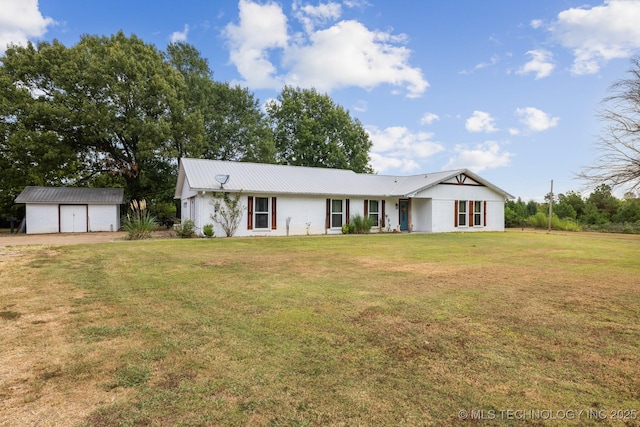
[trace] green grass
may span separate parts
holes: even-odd
[[[22,314],[3,323],[28,322],[14,348],[0,352],[0,367],[4,358],[14,361],[43,345],[37,317],[58,312],[58,337],[46,351],[59,356],[22,383],[25,394],[20,401],[8,386],[0,390],[8,415],[23,414],[30,405],[41,405],[47,396],[73,403],[73,390],[82,389],[85,409],[64,415],[81,426],[140,425],[263,425],[267,426],[511,424],[514,420],[462,421],[458,411],[545,410],[628,410],[627,425],[640,425],[640,237],[578,233],[558,234],[508,232],[466,234],[333,236],[146,241],[42,248],[20,264],[0,271],[0,311]],[[578,420],[562,420],[558,424],[603,425],[585,414]],[[528,419],[528,424],[550,421]]]

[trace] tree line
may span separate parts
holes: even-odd
[[[173,199],[179,159],[185,157],[348,169],[361,173],[371,173],[369,151],[373,145],[362,124],[328,96],[315,90],[285,86],[276,99],[262,106],[253,93],[246,88],[215,80],[207,60],[191,44],[171,43],[162,51],[138,38],[120,32],[110,36],[84,35],[76,45],[68,47],[57,41],[9,47],[0,61],[0,219],[19,215],[13,201],[25,186],[124,187],[127,200],[146,199],[154,216],[164,218],[174,215],[176,207]],[[635,57],[628,77],[612,83],[600,117],[606,124],[596,144],[600,154],[594,163],[576,175],[597,189],[586,198],[572,191],[553,200],[558,227],[603,227],[609,223],[638,223],[638,199],[630,192],[621,201],[612,196],[611,189],[625,184],[633,191],[640,189],[640,57]],[[519,200],[506,203],[505,220],[507,227],[544,221],[544,205]]]
[[[552,215],[552,229],[576,231],[581,230],[590,230],[611,232],[640,233],[640,198],[632,191],[627,192],[622,199],[616,198],[612,192],[612,188],[606,184],[602,184],[585,197],[574,191],[570,191],[553,197],[551,209]],[[545,203],[538,203],[532,200],[526,203],[521,199],[507,201],[505,205],[505,227],[531,227],[547,229],[549,223],[548,219],[550,194],[547,194]]]
[[[128,200],[147,199],[152,212],[159,217],[171,216],[175,209],[173,199],[179,159],[185,157],[351,169],[357,172],[371,172],[368,154],[372,144],[362,124],[328,96],[311,89],[284,87],[278,97],[263,108],[252,92],[245,88],[214,80],[208,61],[189,43],[173,43],[162,51],[138,38],[120,32],[109,37],[86,35],[74,46],[68,47],[57,41],[8,47],[0,65],[0,217],[16,216],[15,197],[28,185],[49,186],[123,187]]]

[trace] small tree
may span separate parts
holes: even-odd
[[[604,109],[599,116],[605,124],[604,128],[595,146],[598,151],[599,155],[594,164],[584,169],[577,175],[593,187],[605,184],[613,188],[623,185],[628,185],[633,189],[640,189],[640,56],[636,56],[631,61],[632,67],[629,71],[628,78],[621,79],[613,83],[610,88],[610,95],[603,99]]]
[[[213,203],[215,211],[211,216],[211,218],[214,222],[222,227],[227,237],[233,236],[239,226],[244,208],[241,203],[241,193],[239,192],[232,195],[232,194],[225,192],[218,192],[213,195]]]

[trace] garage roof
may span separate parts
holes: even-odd
[[[15,203],[32,203],[49,204],[53,203],[64,204],[124,204],[124,189],[120,188],[87,188],[65,187],[51,187],[27,186],[15,200]]]

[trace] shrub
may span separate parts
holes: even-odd
[[[123,224],[123,230],[128,233],[126,238],[129,240],[138,240],[151,238],[151,234],[155,230],[156,224],[156,219],[146,208],[146,201],[144,200],[138,201],[133,199],[130,204],[131,212],[126,215]]]
[[[195,224],[193,220],[188,219],[183,222],[174,226],[175,231],[177,236],[183,238],[191,238],[195,236]]]
[[[561,219],[555,215],[552,215],[551,228],[554,230],[575,231],[579,231],[582,229],[576,221],[569,218]],[[537,212],[536,215],[530,216],[525,221],[525,225],[539,229],[548,229],[548,215],[543,212]]]
[[[214,193],[212,202],[215,212],[211,215],[211,219],[217,224],[221,226],[227,237],[233,236],[239,226],[244,208],[241,202],[241,192],[231,194],[224,192],[222,193]]]
[[[213,224],[205,224],[203,228],[203,234],[207,237],[213,237],[214,235],[214,231]]]
[[[351,217],[349,226],[353,226],[353,233],[360,234],[365,234],[369,233],[371,228],[373,225],[373,220],[369,217],[364,217],[358,214]]]

